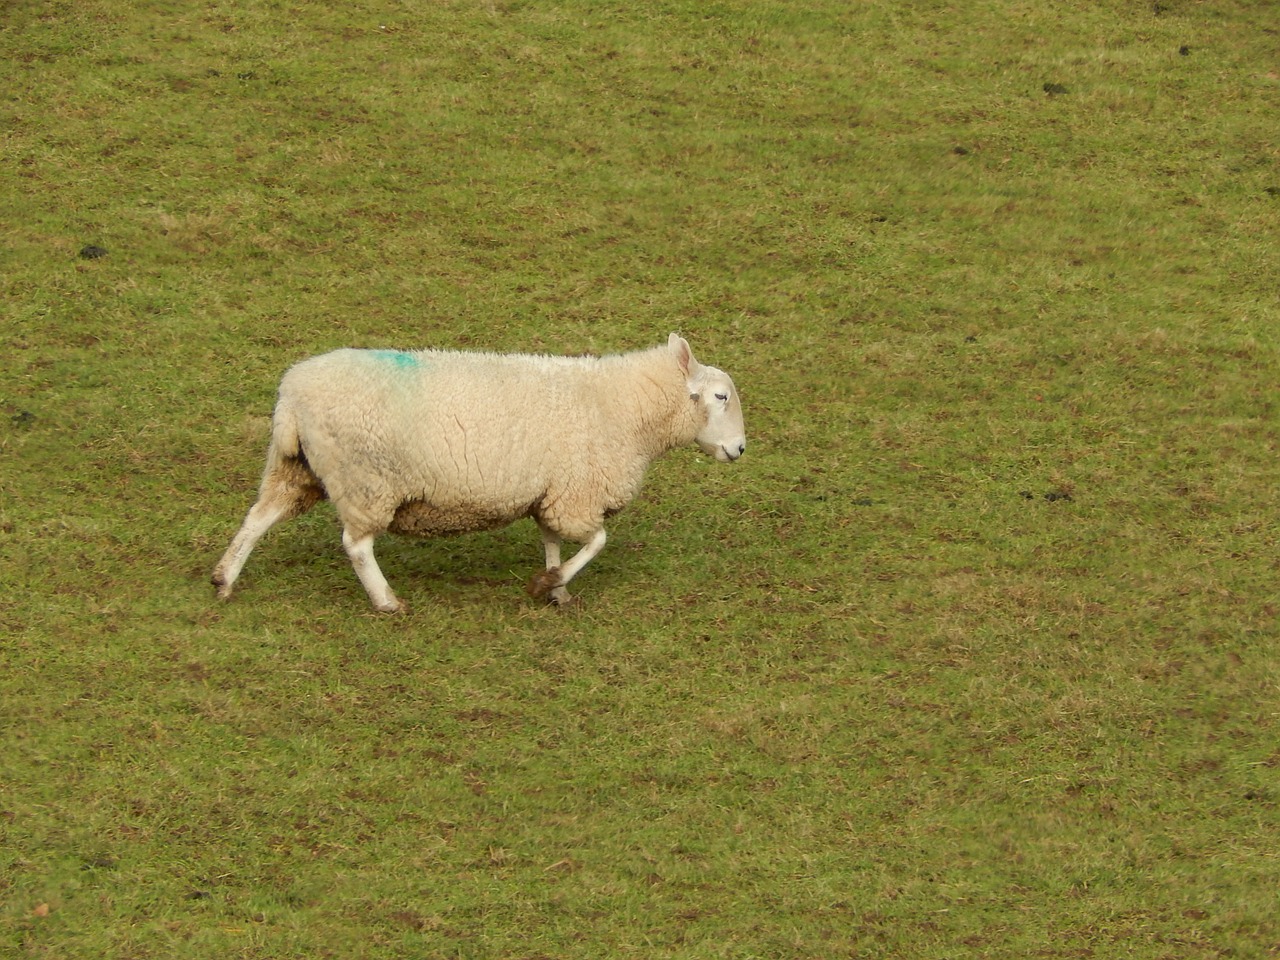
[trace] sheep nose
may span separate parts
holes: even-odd
[[[730,461],[734,461],[740,457],[745,451],[745,443],[739,443],[735,449],[728,446],[724,447],[725,453]]]

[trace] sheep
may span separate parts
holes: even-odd
[[[298,362],[282,377],[259,495],[211,576],[220,598],[227,599],[252,549],[277,522],[298,516],[326,497],[333,503],[342,525],[342,544],[375,610],[392,614],[404,609],[377,565],[372,542],[382,532],[435,536],[498,528],[528,516],[540,527],[546,567],[530,579],[528,594],[558,606],[571,602],[566,586],[601,551],[606,541],[604,521],[632,501],[652,460],[690,441],[721,462],[736,461],[745,451],[744,423],[738,394],[729,375],[695,360],[687,341],[673,332],[666,343],[649,349],[602,357],[567,357],[432,350],[415,351],[343,349]],[[562,540],[581,544],[571,560],[561,563]]]

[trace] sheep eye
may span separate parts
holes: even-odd
[[[727,401],[729,395],[722,393],[718,393],[714,395],[718,400],[723,401]]]

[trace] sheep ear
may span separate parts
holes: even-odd
[[[696,371],[698,364],[693,358],[688,342],[677,334],[673,332],[669,335],[668,346],[676,358],[681,370],[688,376]]]

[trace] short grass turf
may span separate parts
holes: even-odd
[[[0,954],[26,958],[1016,957],[1269,958],[1280,956],[1280,669],[1277,657],[1277,374],[1280,72],[1273,5],[1242,0],[1094,3],[452,2],[15,3],[0,18]],[[532,524],[451,541],[380,540],[383,569],[412,610],[399,618],[369,613],[326,506],[272,533],[252,556],[231,603],[215,603],[207,576],[254,496],[276,380],[291,361],[341,345],[606,352],[658,344],[674,328],[739,381],[748,419],[748,455],[730,468],[683,450],[662,461],[576,589],[584,603],[569,614],[535,605],[519,589],[541,556]]]

